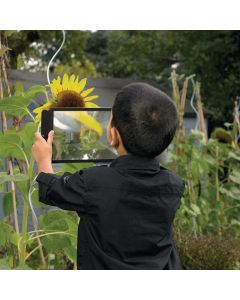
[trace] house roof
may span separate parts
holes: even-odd
[[[87,87],[95,86],[95,94],[99,94],[98,104],[102,107],[111,107],[113,103],[114,99],[116,95],[122,87],[130,83],[136,82],[140,80],[136,80],[125,78],[88,78]],[[47,79],[46,72],[33,72],[18,70],[10,70],[9,74],[11,83],[19,81],[23,84],[25,89],[27,89],[34,85],[47,85]],[[185,110],[185,117],[197,117],[191,106],[189,101],[187,100]],[[41,104],[45,101],[42,96],[38,96],[37,98],[33,100],[31,106],[30,104],[30,109],[33,109]],[[148,80],[141,80],[141,82],[145,82],[150,84],[165,91],[166,93],[166,89],[160,83],[159,85],[152,81]],[[205,110],[205,116],[207,117],[212,114]],[[54,78],[54,74],[50,74],[50,79]]]

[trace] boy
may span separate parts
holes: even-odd
[[[164,151],[173,139],[178,125],[177,111],[174,103],[168,96],[159,90],[145,83],[134,83],[124,87],[116,96],[107,130],[108,143],[117,150],[119,157],[112,162],[109,166],[88,168],[72,174],[66,173],[61,177],[54,175],[51,164],[53,131],[49,133],[48,141],[46,142],[39,133],[36,133],[36,140],[32,148],[33,156],[37,162],[39,174],[37,178],[39,185],[40,201],[49,205],[57,206],[63,209],[76,211],[81,218],[78,231],[77,269],[181,269],[180,261],[172,240],[172,223],[184,189],[184,181],[176,175],[161,167],[155,157]]]

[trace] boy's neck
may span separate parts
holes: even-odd
[[[125,149],[123,145],[118,145],[120,146],[116,149],[119,156],[123,156],[128,155],[128,153]]]

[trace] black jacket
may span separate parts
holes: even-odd
[[[67,173],[60,177],[53,174],[40,173],[37,178],[39,185],[39,198],[43,203],[59,207],[63,209],[76,211],[81,216],[78,232],[78,249],[77,253],[78,269],[181,269],[181,264],[172,240],[172,225],[175,213],[179,206],[184,187],[184,181],[178,176],[159,166],[158,160],[127,155],[119,157],[108,166],[87,168],[73,174]]]

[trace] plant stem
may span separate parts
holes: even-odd
[[[41,241],[39,237],[37,225],[34,218],[33,213],[32,214],[32,222],[35,232],[36,230],[36,235],[38,246],[37,248],[39,249],[40,255],[42,266],[44,268],[46,268],[46,263],[43,251],[43,249]]]
[[[220,233],[220,226],[219,217],[217,209],[218,204],[219,206],[220,199],[219,182],[219,174],[218,176],[219,168],[219,163],[218,159],[219,155],[219,149],[217,144],[216,146],[216,165],[215,178],[216,194],[216,208],[215,206],[216,212],[217,223],[218,229],[218,233]]]
[[[67,232],[61,231],[63,232],[52,232],[44,234],[38,235],[38,238],[37,236],[32,238],[28,239],[28,241],[31,241],[36,239],[42,237],[50,235],[56,235],[60,234],[67,235],[74,237],[76,236],[72,234]]]
[[[27,109],[27,111],[29,115],[32,119],[35,123],[35,119],[31,112]]]
[[[19,254],[20,260],[20,265],[24,265],[25,261],[26,242],[27,230],[28,216],[28,212],[29,206],[28,199],[26,195],[24,195],[24,203],[23,210],[22,227],[22,237],[20,247],[20,256]]]
[[[19,232],[18,215],[17,212],[16,195],[16,192],[15,185],[14,181],[10,181],[11,191],[12,195],[13,211],[14,224],[16,233],[18,234]],[[9,159],[8,164],[10,175],[13,175],[13,167],[11,159],[10,161]]]

